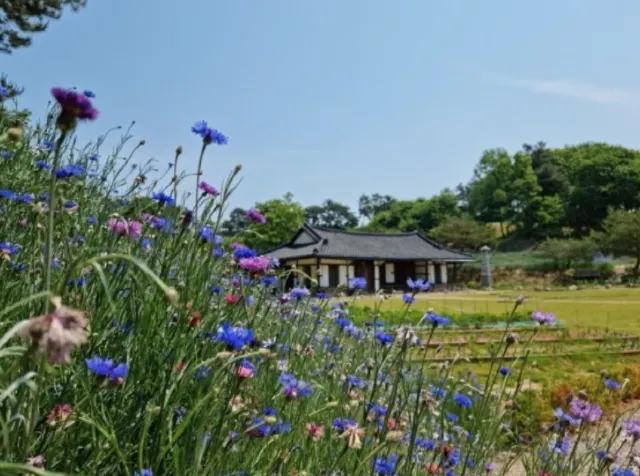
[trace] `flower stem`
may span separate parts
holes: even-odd
[[[199,193],[198,193],[201,174],[202,164],[203,159],[206,148],[208,144],[203,141],[203,143],[200,154],[199,158],[197,171],[196,176],[195,201],[194,212],[193,217],[194,229],[197,230],[198,213],[199,197]]]
[[[59,165],[62,146],[66,138],[67,134],[67,130],[62,130],[56,144],[53,164],[49,187],[49,202],[48,219],[47,238],[45,252],[45,291],[51,292],[51,271],[52,265],[53,243],[55,220],[55,205],[56,199],[55,195],[56,189],[56,175]],[[50,305],[49,298],[45,302],[45,313],[48,313]]]

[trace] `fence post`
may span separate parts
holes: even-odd
[[[486,245],[479,249],[481,250],[482,256],[481,280],[483,288],[492,288],[492,273],[490,261],[490,254],[489,256],[490,248]]]

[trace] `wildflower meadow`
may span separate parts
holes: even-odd
[[[114,150],[106,153],[104,143],[111,131],[84,147],[74,135],[84,122],[98,120],[99,97],[89,91],[53,88],[53,105],[43,123],[34,123],[18,130],[0,122],[0,283],[0,474],[163,475],[512,475],[638,475],[640,423],[631,410],[621,415],[607,415],[594,401],[594,395],[577,390],[555,409],[555,421],[533,433],[522,433],[518,400],[530,342],[539,329],[555,325],[555,315],[538,311],[530,317],[537,325],[515,334],[508,324],[494,348],[487,378],[480,379],[457,364],[433,359],[440,350],[429,343],[451,320],[430,310],[422,317],[420,328],[403,325],[390,332],[378,319],[361,324],[349,318],[351,303],[366,284],[363,278],[352,278],[353,297],[342,299],[302,287],[284,289],[286,274],[275,260],[241,244],[243,236],[221,236],[220,225],[239,180],[240,165],[222,176],[215,164],[215,149],[227,145],[228,136],[203,121],[188,125],[201,148],[196,171],[180,170],[181,147],[166,172],[150,180],[154,163],[138,161],[136,153],[143,142],[136,143],[126,131]],[[598,393],[619,391],[621,384],[603,375]],[[270,218],[254,208],[246,212],[248,220],[264,224]],[[520,347],[521,361],[505,360],[508,350]],[[419,280],[409,280],[414,296],[427,286]],[[213,184],[202,180],[203,170],[220,178]],[[413,299],[409,296],[401,312],[407,312]],[[515,301],[512,318],[522,303]]]

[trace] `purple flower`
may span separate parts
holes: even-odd
[[[95,120],[98,116],[98,111],[93,106],[89,97],[76,91],[62,88],[54,88],[50,91],[62,109],[57,121],[58,126],[63,129],[69,129],[74,128],[78,120]]]
[[[251,209],[246,212],[247,217],[252,221],[260,224],[263,225],[267,222],[266,218],[261,212],[256,209]]]
[[[243,258],[239,260],[239,264],[240,268],[250,271],[257,272],[262,272],[267,270],[270,266],[270,260],[263,256],[259,256],[261,257]]]
[[[554,325],[557,319],[553,313],[537,311],[534,311],[531,316],[531,319],[537,322],[541,325],[547,324],[550,325]]]
[[[640,439],[640,420],[636,419],[632,419],[624,422],[623,425],[623,429],[626,435],[631,436],[635,440]]]
[[[578,419],[592,423],[598,421],[602,415],[602,409],[597,404],[589,402],[581,398],[577,398],[572,400],[569,406],[569,413]]]
[[[313,389],[311,385],[301,380],[299,380],[292,374],[286,373],[282,373],[279,378],[279,381],[283,388],[283,392],[286,398],[290,399],[294,399],[307,396],[313,393]]]
[[[367,285],[366,279],[362,277],[353,277],[349,282],[349,288],[352,289],[365,289]]]
[[[199,187],[203,191],[203,195],[208,195],[213,196],[215,197],[218,193],[217,189],[205,182],[200,182]]]
[[[611,390],[616,390],[620,389],[622,385],[618,382],[608,378],[604,380],[604,382],[606,387]]]
[[[430,289],[431,285],[429,281],[421,279],[418,279],[414,280],[410,278],[407,279],[407,284],[408,288],[414,291],[425,291]]]

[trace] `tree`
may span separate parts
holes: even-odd
[[[223,222],[221,226],[222,230],[225,234],[234,235],[244,232],[247,228],[249,224],[248,218],[244,209],[240,208],[234,208],[230,213],[228,219]]]
[[[465,250],[476,250],[485,245],[491,245],[495,240],[495,232],[490,226],[478,222],[469,216],[451,217],[433,229],[430,234],[433,238],[451,248]]]
[[[9,54],[16,48],[31,46],[32,35],[46,30],[49,24],[49,20],[56,20],[60,18],[65,7],[69,7],[73,11],[77,11],[86,5],[86,0],[0,0],[0,52]]]
[[[505,235],[505,223],[512,222],[520,225],[528,223],[527,219],[532,213],[530,205],[539,192],[539,187],[531,163],[531,157],[521,153],[511,157],[505,149],[492,149],[484,152],[478,164],[474,170],[474,176],[467,187],[467,196],[468,208],[473,217],[484,222],[496,222],[500,224],[502,234]]]
[[[389,210],[391,206],[397,200],[389,195],[383,195],[375,193],[370,196],[364,194],[359,198],[358,207],[358,212],[361,217],[368,219],[372,219],[378,213]]]
[[[350,210],[348,206],[334,201],[330,199],[326,199],[321,206],[310,206],[305,208],[305,220],[312,225],[338,229],[342,229],[355,228],[358,224],[358,220],[355,214]]]
[[[603,231],[591,234],[604,252],[612,254],[617,257],[630,256],[635,259],[635,264],[632,271],[637,274],[640,268],[640,211],[636,210],[632,211],[622,210],[611,210],[603,222]]]
[[[297,202],[293,201],[293,195],[287,192],[282,199],[274,199],[255,204],[255,208],[261,212],[266,218],[267,222],[263,225],[252,223],[249,224],[244,235],[244,241],[246,245],[256,249],[260,252],[264,252],[287,243],[304,223],[304,208]]]
[[[588,143],[575,146],[567,147],[557,152],[563,162],[568,174],[571,186],[567,202],[567,223],[579,234],[586,235],[592,230],[601,229],[610,208],[630,210],[640,208],[640,152],[619,146],[615,146],[604,143]]]
[[[568,269],[574,264],[591,262],[593,255],[597,248],[596,243],[591,238],[575,239],[557,239],[549,239],[540,244],[536,251],[543,257],[548,259],[554,262],[563,269]]]

